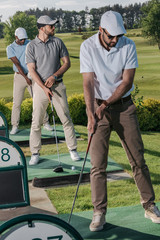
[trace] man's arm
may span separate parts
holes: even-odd
[[[21,75],[25,78],[28,85],[32,85],[32,81],[26,76],[21,66],[19,61],[16,56],[11,58],[10,58],[13,63],[14,63],[18,70]]]
[[[37,73],[35,69],[36,69],[35,64],[36,63],[28,63],[27,66],[30,74],[33,80],[43,89],[49,100],[50,102],[50,96],[51,96],[53,95],[49,88],[46,87],[41,79]]]
[[[91,134],[95,132],[96,126],[96,122],[94,110],[94,73],[92,72],[88,72],[90,73],[82,73],[83,77],[83,82],[84,96],[86,104],[87,110],[88,120],[88,124],[87,128],[88,130]]]
[[[69,56],[66,56],[62,58],[61,59],[63,63],[62,66],[58,69],[59,70],[54,73],[54,74],[57,78],[62,75],[70,68],[71,64],[70,65],[70,60]],[[55,79],[53,75],[51,76],[46,80],[45,85],[46,87],[51,88],[54,83],[55,83]]]
[[[123,72],[122,78],[123,78],[122,82],[113,93],[111,97],[110,97],[100,105],[96,112],[96,116],[97,115],[99,119],[102,119],[104,113],[104,109],[108,106],[109,106],[113,103],[120,99],[126,93],[131,89],[134,79],[134,77],[136,69],[135,68],[133,69],[125,69]]]

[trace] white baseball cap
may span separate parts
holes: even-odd
[[[23,39],[27,39],[28,38],[27,33],[25,29],[21,27],[20,27],[16,29],[15,32],[15,36],[17,36],[20,40]]]
[[[104,13],[101,18],[100,25],[100,26],[108,31],[110,35],[115,36],[119,35],[127,33],[126,32],[126,31],[124,27],[123,20],[121,14],[117,13],[119,12],[112,11],[108,11]]]
[[[37,21],[38,24],[51,25],[53,25],[57,23],[58,22],[60,21],[56,19],[54,20],[49,17],[50,16],[45,15],[40,17],[39,17]]]

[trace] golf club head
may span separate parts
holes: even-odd
[[[58,166],[52,170],[54,171],[52,172],[63,172],[63,170],[62,166]]]

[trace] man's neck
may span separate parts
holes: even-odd
[[[46,42],[47,42],[49,38],[50,37],[43,32],[43,31],[39,31],[38,37],[41,41]]]

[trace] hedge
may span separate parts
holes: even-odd
[[[160,100],[150,99],[147,99],[143,101],[143,100],[135,102],[137,109],[137,114],[140,126],[141,131],[160,131]],[[70,112],[71,117],[74,124],[82,125],[86,126],[87,124],[86,108],[83,94],[74,94],[68,98],[68,101]],[[32,99],[28,98],[22,102],[21,109],[21,113],[20,124],[24,125],[30,123],[31,123],[32,109]],[[11,116],[12,102],[6,103],[5,99],[0,99],[0,110],[6,117],[9,125],[11,125]],[[49,103],[47,110],[47,111],[49,115],[50,122],[52,123],[52,113],[50,104]],[[60,123],[60,121],[56,113],[55,108],[54,110],[54,114],[56,123]]]

